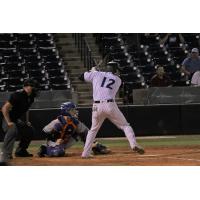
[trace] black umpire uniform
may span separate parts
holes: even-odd
[[[2,123],[2,127],[5,134],[2,150],[0,157],[0,163],[3,163],[8,161],[12,158],[12,154],[16,138],[19,137],[19,143],[17,149],[16,147],[15,156],[18,157],[29,157],[33,156],[32,154],[28,153],[27,149],[32,139],[34,131],[32,126],[31,126],[30,122],[24,122],[19,118],[23,117],[33,103],[38,91],[38,82],[32,79],[27,79],[24,83],[24,88],[15,92],[11,95],[9,99],[4,105],[2,108],[2,112],[4,117]],[[6,103],[12,108],[8,111],[3,111],[9,108],[7,108],[3,109]],[[32,86],[28,88],[31,89],[28,93],[25,88],[28,86]],[[8,114],[5,113],[8,112]]]

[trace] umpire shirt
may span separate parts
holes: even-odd
[[[33,95],[28,96],[28,94],[23,90],[19,90],[12,94],[11,95],[8,101],[12,106],[12,110],[9,113],[10,118],[12,122],[16,122],[21,116],[27,112],[34,101],[34,99]]]

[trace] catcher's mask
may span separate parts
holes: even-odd
[[[31,78],[27,79],[24,81],[24,87],[29,86],[33,87],[32,88],[32,95],[35,97],[39,95],[39,83],[35,80]]]
[[[64,102],[66,103],[62,103],[60,108],[61,110],[61,115],[72,115],[72,116],[76,115],[77,111],[78,113],[76,105],[72,102]]]

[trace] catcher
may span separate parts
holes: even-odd
[[[44,127],[42,132],[46,135],[47,140],[46,144],[40,146],[40,148],[38,154],[39,157],[46,157],[44,156],[53,157],[61,157],[65,155],[65,150],[72,146],[73,145],[80,140],[84,143],[85,143],[87,135],[89,129],[87,128],[85,124],[84,124],[78,120],[78,111],[75,104],[71,102],[66,102],[62,104],[61,105],[61,112],[59,116],[54,120]],[[108,154],[111,152],[110,151],[107,147],[96,141],[94,141],[92,149],[94,155]]]

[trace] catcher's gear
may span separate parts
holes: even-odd
[[[44,156],[52,157],[61,157],[65,155],[65,150],[63,146],[63,145],[50,146],[42,145],[41,144],[38,154],[39,157],[46,157]]]
[[[94,155],[100,155],[109,154],[111,152],[110,149],[109,149],[105,146],[100,143],[96,142],[94,147],[92,149]]]
[[[64,102],[66,103],[62,103],[60,108],[61,110],[61,115],[65,115],[66,116],[67,115],[68,116],[70,111],[73,109],[77,110],[75,109],[77,108],[76,105],[72,102]]]
[[[47,146],[45,145],[41,145],[37,154],[38,154],[39,157],[43,157],[47,156]]]

